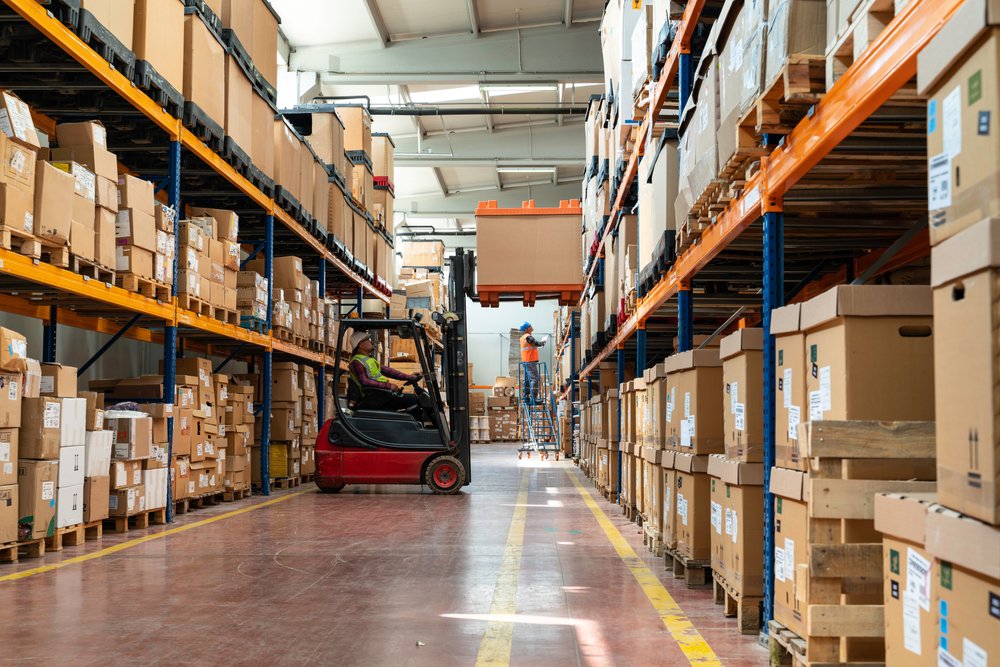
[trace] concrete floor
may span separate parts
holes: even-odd
[[[545,665],[683,665],[690,662],[675,640],[682,617],[673,616],[673,636],[638,582],[644,565],[656,575],[721,663],[728,665],[767,665],[766,651],[735,631],[735,619],[725,619],[707,589],[691,590],[666,575],[661,562],[644,549],[637,528],[600,497],[575,466],[565,461],[519,461],[511,445],[478,445],[474,450],[474,484],[458,497],[437,497],[413,487],[349,489],[337,496],[315,494],[311,484],[276,495],[277,502],[258,508],[264,498],[184,514],[158,539],[163,527],[120,535],[0,569],[0,664],[329,665],[471,665],[478,664]],[[610,521],[602,526],[570,477],[575,475]],[[613,546],[606,531],[620,532],[639,558],[625,558]],[[679,632],[690,640],[690,627]]]

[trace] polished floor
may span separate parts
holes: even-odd
[[[600,498],[575,466],[565,461],[518,461],[512,445],[476,445],[472,485],[458,497],[436,497],[417,488],[350,489],[337,496],[316,494],[309,484],[266,501],[262,497],[182,515],[174,525],[131,533],[0,568],[0,665],[388,665],[642,666],[699,664],[766,665],[766,651],[735,631],[735,619],[725,619],[708,590],[690,590],[666,575],[661,562],[644,549],[636,527],[624,520],[617,508]]]

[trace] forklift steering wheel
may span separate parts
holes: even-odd
[[[417,384],[422,378],[422,374],[418,374],[418,375],[409,380],[404,383],[404,386],[417,386]]]

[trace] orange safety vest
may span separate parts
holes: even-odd
[[[539,355],[538,348],[530,344],[527,339],[531,334],[524,334],[520,339],[521,362],[539,362]]]

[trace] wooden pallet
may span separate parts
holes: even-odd
[[[161,509],[148,510],[131,515],[127,517],[110,517],[104,520],[104,524],[113,532],[126,532],[129,530],[139,530],[146,529],[151,525],[161,525],[166,524],[166,508],[159,508]]]
[[[313,482],[315,478],[315,473],[300,474],[300,478],[303,483]]]
[[[40,239],[41,247],[41,254],[40,259],[44,262],[60,268],[70,269],[70,258],[71,254],[68,246],[64,245],[49,244],[44,240]]]
[[[22,255],[36,259],[41,259],[41,244],[33,235],[10,227],[2,227],[0,230],[0,245],[5,249],[17,252]]]
[[[865,655],[868,663],[884,654],[883,560],[882,541],[866,541],[865,537],[874,533],[874,495],[881,492],[918,493],[935,491],[936,483],[930,480],[936,477],[934,422],[815,421],[799,426],[799,441],[804,444],[809,466],[806,542],[803,546],[807,567],[802,584],[809,591],[808,605],[796,610],[805,621],[806,650],[802,665],[849,663],[851,656]]]
[[[650,523],[646,522],[643,527],[643,534],[644,546],[657,557],[663,557],[663,543],[660,531],[654,529]]]
[[[179,306],[183,309],[205,317],[214,318],[214,308],[206,301],[186,293],[179,293],[177,296]]]
[[[56,552],[61,551],[65,547],[79,546],[85,542],[86,538],[86,531],[84,523],[56,529],[54,535],[45,538],[46,551]]]
[[[807,642],[778,622],[771,619],[768,623],[768,637],[769,663],[771,667],[776,667],[790,665],[794,667],[801,667],[806,665]]]
[[[46,551],[45,546],[45,537],[36,539],[13,543],[9,543],[0,547],[0,563],[17,563],[20,558],[40,558],[44,556]]]
[[[85,538],[87,541],[103,539],[103,519],[92,521],[84,524]]]
[[[723,613],[726,618],[735,617],[741,634],[756,635],[760,632],[762,597],[747,597],[734,591],[719,573],[713,572],[713,602],[723,606]]]
[[[847,27],[831,47],[826,50],[825,77],[827,91],[831,88],[854,62],[865,52],[894,17],[895,5],[894,0],[868,0],[855,10]]]
[[[234,490],[227,490],[223,491],[223,502],[232,502],[251,497],[252,493],[251,488],[244,488],[246,489]]]
[[[272,325],[272,335],[285,342],[294,343],[294,336],[290,329],[278,326]]]
[[[292,477],[278,478],[272,479],[272,488],[279,489],[290,489],[299,486],[301,483],[301,478],[297,476]]]
[[[213,307],[213,312],[212,317],[227,324],[239,326],[240,324],[240,316],[238,311],[225,309],[220,307]]]
[[[115,285],[115,270],[96,263],[96,262],[70,254],[70,270],[87,278],[111,285]]]
[[[676,578],[683,579],[688,587],[708,586],[711,582],[711,565],[709,561],[691,559],[672,549],[664,548],[664,557],[666,569]]]
[[[117,273],[115,276],[115,285],[127,291],[137,293],[148,298],[164,302],[170,301],[171,297],[171,288],[165,284],[131,273]]]

